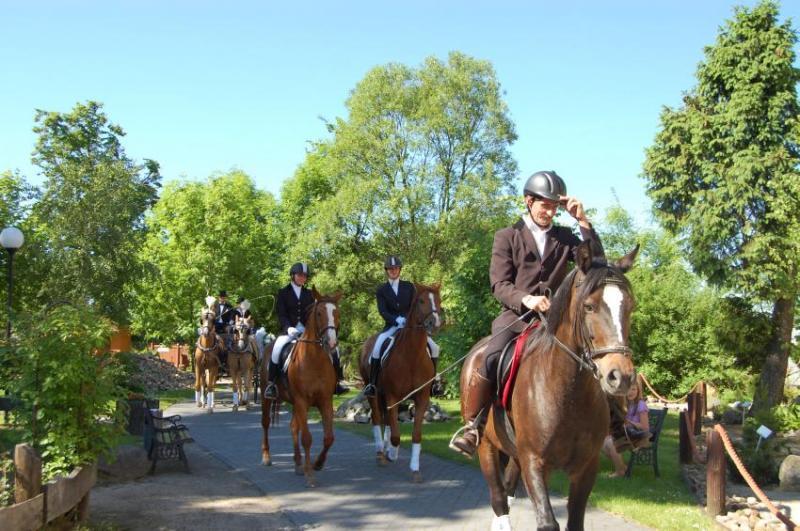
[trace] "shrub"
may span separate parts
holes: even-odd
[[[60,305],[20,319],[16,344],[7,353],[11,375],[7,390],[21,402],[15,413],[15,422],[22,431],[24,440],[31,441],[42,457],[45,479],[69,471],[77,465],[91,462],[114,446],[123,430],[122,411],[117,411],[116,402],[126,394],[120,384],[122,368],[105,349],[113,329],[112,323],[85,306]]]

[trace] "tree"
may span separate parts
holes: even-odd
[[[34,130],[39,136],[32,160],[40,168],[45,179],[40,200],[33,206],[30,221],[34,234],[32,239],[39,247],[40,301],[67,300],[89,304],[100,313],[122,323],[127,323],[130,300],[126,287],[139,273],[136,254],[144,235],[144,214],[155,202],[160,181],[157,163],[150,160],[138,165],[127,157],[120,141],[125,134],[119,126],[109,123],[100,103],[77,104],[70,113],[37,111]]]
[[[661,128],[647,154],[643,172],[657,217],[682,239],[690,264],[713,284],[772,306],[771,338],[755,398],[756,408],[771,407],[782,400],[798,286],[800,258],[800,182],[798,142],[800,131],[796,88],[800,72],[794,65],[796,34],[788,22],[778,23],[778,5],[768,0],[751,9],[737,8],[733,19],[722,28],[715,44],[706,48],[705,58],[696,71],[698,85],[685,94],[681,108],[664,108],[661,117]]]
[[[134,286],[135,302],[132,312],[134,330],[149,339],[169,340],[194,338],[199,310],[206,295],[217,295],[219,289],[226,289],[231,296],[244,296],[253,301],[253,315],[261,322],[267,319],[273,303],[271,297],[286,274],[280,267],[281,235],[276,203],[271,194],[257,190],[251,178],[239,170],[216,176],[203,183],[168,183],[160,199],[146,219],[148,233],[138,257],[144,265],[145,272]]]
[[[491,233],[507,223],[511,209],[507,196],[517,169],[508,147],[517,138],[492,65],[453,51],[446,62],[430,57],[418,68],[393,63],[373,68],[357,85],[346,102],[348,116],[327,123],[332,138],[315,143],[303,164],[282,190],[282,211],[287,232],[285,261],[309,260],[318,272],[313,280],[324,290],[342,289],[348,296],[342,302],[343,314],[355,317],[343,325],[343,342],[354,351],[362,340],[377,329],[380,319],[374,306],[374,287],[384,280],[382,264],[386,254],[401,254],[405,263],[404,276],[420,282],[444,281],[445,302],[481,300],[477,308],[493,307],[485,279],[491,248]],[[466,344],[490,329],[484,310],[479,311],[481,326],[469,326],[448,351],[465,351]],[[474,297],[462,290],[471,289],[480,278],[482,295]],[[471,315],[464,325],[473,324]]]

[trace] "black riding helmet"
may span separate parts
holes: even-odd
[[[565,196],[567,193],[566,185],[563,179],[554,171],[540,171],[531,175],[527,180],[523,188],[525,196],[532,196],[536,198],[541,198],[552,201],[559,201],[559,196]]]
[[[403,265],[402,261],[399,257],[394,255],[391,255],[386,258],[384,265],[384,268],[387,269],[391,267],[402,267]]]
[[[289,271],[290,277],[296,274],[305,274],[310,277],[310,271],[308,265],[305,263],[299,262],[292,265]]]

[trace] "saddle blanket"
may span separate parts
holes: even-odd
[[[497,389],[502,391],[498,393],[502,407],[507,410],[509,406],[517,373],[519,368],[526,341],[530,333],[541,325],[539,320],[532,322],[526,329],[505,347],[499,364],[501,376],[498,380],[499,384]],[[511,344],[514,344],[513,355],[508,363],[507,353]]]

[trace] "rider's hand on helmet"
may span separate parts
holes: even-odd
[[[570,215],[579,222],[589,223],[588,222],[585,211],[581,201],[571,196],[563,196],[559,196],[559,201]]]
[[[404,326],[406,322],[406,318],[401,316],[398,316],[396,319],[396,325],[401,328],[404,327]]]
[[[526,306],[527,308],[542,312],[544,312],[548,310],[550,306],[550,301],[546,296],[542,296],[526,295],[522,300],[522,304]]]

